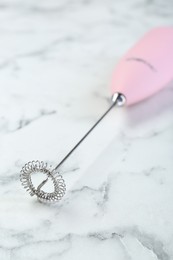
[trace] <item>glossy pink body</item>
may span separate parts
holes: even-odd
[[[168,84],[173,78],[173,27],[164,27],[162,28],[157,28],[152,30],[148,33],[132,48],[122,58],[117,65],[113,74],[113,79],[111,85],[111,90],[112,94],[119,92],[125,95],[127,102],[127,106],[138,102],[152,95]]]

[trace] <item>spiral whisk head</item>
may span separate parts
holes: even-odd
[[[57,171],[53,170],[50,169],[47,164],[42,161],[33,161],[26,163],[23,167],[21,171],[20,178],[21,182],[24,187],[29,193],[32,196],[36,195],[38,199],[42,202],[56,202],[60,200],[61,200],[65,193],[66,189],[65,183],[62,177]],[[48,178],[40,184],[36,189],[34,186],[31,177],[33,173],[43,173]],[[46,183],[49,178],[53,183],[54,187],[54,191],[49,193],[42,190],[41,187]]]

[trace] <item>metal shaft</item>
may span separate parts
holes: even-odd
[[[115,93],[112,97],[112,102],[110,106],[106,111],[86,133],[79,141],[69,152],[59,163],[55,168],[56,171],[67,159],[77,148],[86,138],[94,129],[102,120],[112,109],[115,105],[121,106],[124,105],[125,101],[125,97],[121,94],[119,93]]]

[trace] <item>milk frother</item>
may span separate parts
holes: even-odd
[[[150,31],[133,47],[121,58],[114,70],[110,88],[112,96],[111,100],[111,104],[107,110],[89,130],[82,138],[58,164],[55,168],[51,169],[47,164],[42,161],[32,161],[25,164],[21,171],[20,176],[21,183],[31,196],[36,195],[41,202],[56,202],[62,199],[65,193],[66,188],[65,183],[61,175],[59,174],[58,169],[99,123],[109,112],[113,107],[126,105],[127,106],[133,105],[153,95],[167,85],[173,78],[173,27],[162,27],[153,29]],[[47,177],[38,187],[34,187],[31,177],[33,173],[41,172]],[[52,180],[54,187],[54,191],[49,193],[42,190],[42,188],[49,178]]]

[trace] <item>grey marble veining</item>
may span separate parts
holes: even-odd
[[[0,105],[0,260],[66,260],[90,259],[147,260],[173,260],[173,254],[173,187],[173,83],[152,98],[136,106],[114,110],[100,125],[65,164],[61,171],[67,183],[67,193],[62,202],[56,205],[43,205],[32,198],[22,189],[19,179],[19,172],[25,162],[37,159],[44,160],[56,166],[67,152],[107,108],[110,94],[108,86],[113,68],[122,54],[148,30],[154,26],[173,25],[173,1],[136,1],[62,0],[58,1],[9,0],[0,2],[0,84],[1,88]]]

